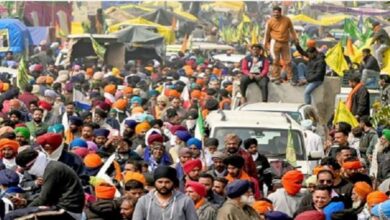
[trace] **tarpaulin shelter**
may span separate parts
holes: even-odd
[[[7,51],[11,51],[15,53],[21,53],[27,50],[32,43],[32,39],[30,33],[25,25],[20,21],[16,19],[0,19],[0,53],[4,54],[3,53]]]
[[[112,20],[115,23],[123,22],[124,21],[135,18],[135,16],[117,7],[113,7],[115,6],[109,8],[104,11],[105,17]]]
[[[161,25],[167,26],[171,26],[174,20],[176,19],[177,21],[184,22],[188,22],[192,23],[195,21],[192,19],[190,19],[184,16],[182,16],[173,12],[171,12],[162,8],[160,8],[152,12],[142,15],[141,17],[150,21],[157,23]]]
[[[27,27],[28,30],[32,39],[32,45],[39,45],[40,42],[44,40],[48,42],[50,41],[50,27]]]
[[[222,12],[233,11],[237,12],[245,9],[245,5],[244,1],[215,1],[214,3],[206,4],[205,4],[200,7],[204,10],[207,10],[212,9],[215,11],[224,11]]]
[[[118,31],[125,28],[129,26],[134,26],[151,27],[155,28],[160,35],[164,37],[165,41],[166,44],[170,44],[174,43],[175,39],[175,34],[171,27],[161,25],[147,20],[143,18],[138,18],[129,20],[110,26],[108,29],[110,33]]]
[[[134,26],[131,26],[113,34],[118,37],[118,42],[125,44],[126,53],[125,56],[125,60],[136,59],[146,59],[144,60],[156,59],[161,61],[164,54],[165,46],[164,42],[164,38],[158,34],[152,32],[143,27]]]

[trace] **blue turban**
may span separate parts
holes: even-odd
[[[138,124],[137,121],[133,120],[125,120],[125,125],[126,125],[130,128],[135,129],[136,125]]]
[[[7,186],[5,187],[17,186],[19,183],[19,176],[15,171],[8,169],[2,169],[4,170],[0,170],[0,185]]]
[[[251,185],[249,181],[245,180],[237,179],[230,183],[226,186],[226,193],[229,198],[237,198],[241,196],[246,193],[249,189]]]
[[[291,220],[293,219],[286,214],[282,212],[278,211],[271,211],[266,213],[265,214],[265,219],[270,220]]]
[[[138,103],[140,106],[142,103],[142,98],[138,96],[133,96],[130,101],[132,106],[133,104]]]
[[[191,145],[195,145],[197,149],[201,150],[202,148],[202,143],[199,139],[195,138],[191,138],[185,143],[187,143],[187,147],[190,147]]]
[[[77,126],[81,126],[83,123],[83,121],[80,117],[76,116],[70,116],[69,119],[70,124],[73,124]]]
[[[98,128],[100,129],[94,129],[93,134],[95,136],[103,136],[107,138],[110,132],[109,130],[102,128]]]
[[[156,90],[149,90],[148,95],[151,97],[160,95],[158,94],[160,93]]]
[[[48,127],[48,132],[53,133],[60,133],[64,132],[65,129],[63,125],[61,124],[55,124],[53,125]]]
[[[76,147],[88,148],[88,145],[86,141],[80,138],[78,138],[74,139],[70,144],[70,147],[71,149],[75,147]]]
[[[390,218],[390,200],[387,200],[387,201],[380,203],[373,207],[371,211],[372,215],[376,216],[377,217],[383,217],[381,218],[386,219]]]
[[[186,142],[192,137],[190,133],[188,131],[184,131],[181,130],[177,131],[176,130],[175,134],[179,139],[185,142]]]
[[[330,220],[332,219],[331,217],[333,213],[344,210],[345,206],[344,208],[344,203],[342,202],[330,202],[323,210],[324,215],[325,213],[326,219],[326,220]]]

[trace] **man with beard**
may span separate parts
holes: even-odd
[[[376,161],[377,165],[377,166],[372,165],[372,169],[373,169],[377,168],[377,177],[379,181],[383,181],[384,180],[389,176],[390,170],[390,165],[389,167],[390,161],[390,129],[384,129],[376,147],[376,153],[374,150],[374,152],[373,161]]]
[[[224,164],[226,165],[227,169],[227,174],[225,178],[227,179],[229,183],[230,183],[237,179],[246,180],[253,184],[253,189],[256,200],[261,198],[261,194],[259,190],[259,184],[256,178],[249,176],[243,169],[244,164],[245,162],[243,158],[241,156],[237,155],[233,155],[224,159]]]
[[[212,175],[214,178],[219,177],[224,177],[227,175],[227,171],[226,166],[223,162],[223,161],[226,157],[226,154],[222,152],[218,151],[217,151],[212,155],[211,160],[212,158],[213,163],[210,167],[208,173]]]
[[[81,138],[86,141],[93,141],[93,132],[94,128],[93,125],[89,124],[84,124],[82,127],[81,134]]]
[[[38,108],[33,111],[32,120],[33,118],[33,120],[26,123],[27,128],[29,129],[30,133],[33,137],[36,137],[36,132],[37,130],[46,129],[48,128],[48,125],[42,121],[43,115],[44,110]]]
[[[65,111],[62,115],[60,120],[64,126],[65,128],[69,127],[69,118],[72,116],[78,116],[75,111],[75,106],[74,102],[67,102],[65,105]]]
[[[225,197],[219,195],[212,190],[213,186],[214,180],[213,176],[207,173],[201,173],[199,179],[199,183],[200,183],[205,186],[206,190],[206,197],[207,201],[216,206],[221,207],[224,201],[225,201]]]
[[[364,169],[363,165],[360,161],[360,160],[353,158],[348,158],[348,159],[344,161],[342,168],[343,168],[343,176],[349,181],[354,184],[355,183],[359,181],[364,181],[371,185],[372,184],[372,180],[371,179],[368,175],[364,174]]]
[[[177,178],[177,174],[174,168],[167,166],[160,166],[153,172],[154,184],[156,191],[152,191],[140,198],[137,203],[133,217],[134,220],[143,220],[147,219],[160,220],[164,219],[179,220],[196,220],[198,219],[193,201],[191,199],[175,189],[178,185],[179,182]]]
[[[214,192],[220,196],[224,197],[225,199],[225,188],[228,183],[228,181],[223,177],[216,177],[213,183],[213,187],[212,188],[213,192]]]
[[[356,182],[352,191],[352,200],[353,204],[352,206],[354,213],[358,214],[358,219],[369,219],[370,215],[370,213],[366,205],[367,197],[373,190],[371,186],[365,182]]]
[[[233,155],[237,155],[241,156],[244,160],[245,161],[244,166],[244,171],[250,176],[256,178],[257,176],[256,166],[250,154],[240,147],[241,143],[241,139],[236,134],[232,133],[226,135],[224,140],[225,144],[225,153],[229,156]]]
[[[120,208],[120,212],[122,219],[123,220],[132,220],[133,213],[135,208],[136,202],[134,199],[129,198],[125,197],[122,202]]]
[[[116,158],[117,162],[122,166],[120,167],[124,167],[125,164],[129,159],[135,161],[133,160],[138,161],[142,160],[142,159],[138,154],[131,150],[131,146],[132,144],[131,140],[124,139],[119,141],[117,145],[117,153]]]
[[[17,165],[15,159],[17,155],[19,146],[19,143],[16,141],[5,138],[4,138],[0,140],[0,154],[2,159],[1,160],[0,164],[5,166],[5,168],[10,169],[15,171],[17,167]]]
[[[193,201],[195,205],[197,215],[199,220],[215,220],[216,218],[217,213],[216,209],[210,202],[206,200],[205,195],[206,197],[206,187],[200,183],[192,181],[190,181],[186,183],[186,195],[190,197]]]
[[[65,130],[65,143],[69,144],[68,145],[75,139],[81,137],[81,128],[83,124],[83,120],[80,117],[76,116],[70,116],[69,119],[69,129]]]
[[[192,158],[195,159],[201,159],[200,156],[201,158],[202,142],[202,141],[196,138],[190,138],[186,143],[188,148],[191,150],[192,154]]]
[[[20,146],[18,150],[19,152],[30,147],[30,132],[28,128],[26,127],[16,127],[14,131],[16,136],[16,139],[15,139],[19,144]]]
[[[37,137],[36,142],[40,145],[43,152],[47,157],[49,160],[62,162],[72,168],[79,176],[85,174],[85,168],[81,159],[81,158],[74,154],[64,149],[64,145],[62,140],[62,136],[60,134],[52,133],[47,133]]]
[[[139,149],[143,149],[146,147],[145,144],[145,135],[147,131],[151,128],[150,124],[146,121],[140,123],[138,123],[135,128],[135,133],[136,135],[133,141],[133,145],[132,149],[136,149],[136,152],[140,154],[141,156],[140,152],[138,152],[137,148]]]
[[[179,151],[179,162],[176,163],[171,166],[176,169],[178,176],[177,176],[179,180],[183,179],[184,175],[184,170],[183,168],[184,164],[192,158],[191,151],[187,148],[181,148]]]
[[[340,149],[338,148],[349,148],[348,138],[349,134],[347,131],[341,130],[339,130],[335,132],[334,137],[334,142],[329,151],[328,156],[335,158],[336,158],[338,152],[341,152],[339,151]],[[352,151],[350,156],[352,156],[356,157],[357,155],[357,153],[355,149],[351,149],[351,151]]]
[[[226,192],[228,199],[218,211],[217,218],[219,220],[254,220],[261,219],[255,210],[251,207],[251,203],[253,203],[254,199],[250,197],[249,190],[251,185],[249,181],[243,180],[236,180],[228,184],[226,188]]]
[[[174,133],[175,136],[171,138],[175,139],[174,140],[174,146],[169,149],[169,152],[174,162],[177,162],[179,158],[178,157],[178,153],[181,149],[186,147],[186,142],[191,138],[191,134],[188,131],[184,130],[179,130]],[[192,154],[191,156],[193,156]]]
[[[123,138],[127,139],[132,140],[135,138],[135,127],[137,126],[137,122],[134,120],[125,120],[124,123],[123,130],[122,134]]]

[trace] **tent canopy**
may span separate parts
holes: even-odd
[[[27,27],[28,30],[32,39],[32,44],[35,45],[39,45],[40,42],[44,40],[47,41],[49,41],[50,36],[50,32],[49,27]]]
[[[163,25],[167,26],[171,26],[174,19],[185,22],[194,22],[193,19],[190,19],[184,16],[182,16],[173,12],[171,12],[162,8],[160,8],[152,12],[142,15],[141,17],[150,21]]]
[[[137,50],[143,50],[147,49],[155,52],[156,53],[148,55],[155,58],[159,58],[160,60],[163,55],[164,47],[164,38],[158,34],[152,32],[143,27],[135,26],[130,26],[113,34],[118,37],[118,42],[124,43],[126,46],[126,54],[137,54]],[[149,54],[142,54],[147,55]],[[126,56],[129,57],[129,55]]]
[[[27,49],[31,44],[32,46],[32,39],[30,33],[25,25],[20,21],[16,19],[0,19],[0,52],[13,51],[11,52],[17,53],[21,53]]]

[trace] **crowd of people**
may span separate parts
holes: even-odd
[[[311,175],[305,176],[297,167],[286,166],[280,178],[266,156],[260,153],[261,146],[254,137],[244,140],[236,134],[226,134],[223,142],[207,136],[207,130],[199,135],[195,130],[212,110],[230,110],[234,91],[234,81],[240,81],[241,102],[246,103],[246,91],[250,83],[259,83],[263,103],[268,101],[268,83],[282,84],[282,72],[293,86],[305,85],[304,102],[310,105],[312,92],[324,81],[327,67],[323,53],[313,39],[309,41],[307,51],[301,48],[290,19],[282,15],[280,7],[275,7],[265,29],[265,45],[255,44],[247,49],[251,53],[238,64],[228,67],[207,57],[200,51],[180,52],[165,63],[129,61],[122,69],[108,65],[86,65],[78,62],[66,67],[54,65],[53,57],[58,49],[58,43],[49,47],[43,41],[27,64],[31,80],[21,88],[9,74],[0,74],[1,125],[0,130],[0,219],[110,219],[157,220],[161,219],[182,220],[237,220],[338,219],[390,219],[390,131],[388,127],[374,127],[370,118],[369,95],[365,85],[368,76],[376,73],[381,90],[380,103],[388,107],[390,100],[390,76],[379,72],[383,61],[374,57],[366,49],[359,74],[352,74],[348,79],[352,90],[347,99],[346,106],[359,121],[359,126],[353,128],[347,123],[341,122],[329,127],[330,131],[324,138],[314,129],[317,119],[308,117],[300,122],[304,130],[306,150],[320,149],[324,157],[314,164]],[[390,40],[378,23],[374,25],[379,43],[387,45]],[[18,62],[9,51],[2,62],[2,66],[17,68]],[[291,59],[289,42],[294,42],[299,57]],[[385,45],[377,49],[383,52]]]

